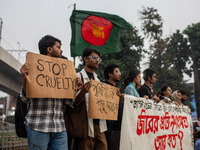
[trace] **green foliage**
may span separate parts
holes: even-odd
[[[154,89],[155,93],[153,94],[157,94],[160,91],[162,87],[166,85],[170,86],[173,91],[177,90],[181,90],[181,89],[185,90],[185,84],[181,77],[176,70],[168,69],[164,69],[163,67],[160,71],[156,70],[157,76],[157,81],[154,86]]]
[[[123,41],[126,47],[119,53],[109,54],[102,55],[102,62],[99,67],[95,72],[97,73],[100,80],[104,82],[104,70],[106,66],[110,64],[114,64],[119,65],[122,75],[120,83],[120,87],[123,88],[123,81],[127,75],[130,69],[134,69],[135,68],[140,69],[140,65],[139,63],[142,59],[142,52],[148,54],[149,60],[149,67],[155,71],[157,75],[157,81],[154,87],[154,91],[156,95],[163,85],[168,85],[174,90],[181,89],[186,90],[185,82],[183,79],[183,72],[191,76],[192,67],[194,66],[194,61],[200,69],[200,23],[193,24],[185,29],[183,33],[178,30],[170,36],[166,38],[162,38],[163,28],[163,20],[156,9],[152,7],[142,8],[142,11],[139,11],[140,15],[140,19],[142,23],[141,28],[144,34],[145,38],[149,39],[149,46],[148,50],[144,50],[143,40],[145,39],[138,35],[138,30],[134,29],[135,30],[124,30],[123,35]],[[83,67],[83,65],[79,65],[77,71],[80,71]],[[184,34],[188,36],[186,38]]]
[[[189,43],[188,41],[188,44],[191,51],[191,56],[193,60],[193,61],[197,61],[194,63],[198,63],[199,69],[200,67],[200,60],[199,62],[200,54],[200,23],[198,23],[190,25],[182,32],[187,35]]]
[[[157,81],[154,86],[154,94],[157,94],[163,86],[167,85],[171,87],[174,90],[181,89],[185,87],[185,83],[184,83],[182,74],[180,75],[176,69],[170,68],[170,59],[166,58],[166,50],[168,46],[168,39],[162,40],[164,39],[160,39],[153,45],[151,45],[151,50],[155,52],[151,54],[149,66],[156,72],[157,77]]]
[[[179,31],[178,31],[170,37],[166,38],[162,38],[163,29],[162,28],[163,22],[162,17],[158,14],[157,9],[147,7],[140,11],[140,18],[142,22],[142,30],[144,33],[145,37],[150,39],[150,44],[148,52],[149,56],[149,67],[153,69],[156,72],[157,76],[157,81],[154,86],[154,91],[156,95],[163,85],[168,85],[174,90],[181,89],[185,89],[185,83],[183,80],[183,73],[185,73],[191,75],[190,71],[192,71],[186,67],[186,64],[190,62],[188,57],[189,53],[188,48],[187,41]]]
[[[105,80],[104,75],[104,70],[108,64],[114,64],[118,65],[122,75],[121,78],[119,85],[120,88],[123,89],[123,81],[129,72],[130,69],[134,69],[135,68],[139,69],[140,68],[140,64],[139,63],[141,60],[143,48],[143,39],[138,34],[138,32],[135,27],[134,30],[124,30],[122,39],[125,45],[125,48],[121,50],[121,51],[117,53],[107,54],[101,56],[102,60],[98,68],[95,72],[98,74],[98,79],[99,77],[100,81],[104,81]],[[76,70],[79,70],[83,68],[83,65],[79,65],[78,69]]]
[[[189,49],[191,51],[191,55],[190,56],[193,62],[192,66],[194,74],[194,78],[195,84],[194,82],[195,90],[195,97],[197,108],[197,116],[200,117],[200,92],[199,94],[200,88],[200,21],[199,23],[193,24],[188,26],[183,32],[186,36],[187,34]]]
[[[158,14],[157,9],[156,9],[152,7],[146,7],[148,8],[143,7],[142,11],[139,11],[140,17],[141,22],[142,20],[142,31],[143,31],[145,36],[151,40],[155,40],[162,36],[163,30],[162,31],[163,22],[162,17]]]
[[[171,34],[173,35],[169,37],[169,41],[166,53],[165,55],[166,59],[170,60],[169,63],[171,69],[177,70],[177,71],[182,78],[183,78],[183,73],[185,73],[189,75],[191,78],[191,71],[192,71],[190,67],[187,67],[187,64],[191,64],[190,58],[191,52],[189,49],[188,41],[185,37],[184,39],[183,33],[182,35],[178,29],[176,32],[177,33]]]

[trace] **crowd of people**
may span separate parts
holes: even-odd
[[[81,139],[75,139],[72,145],[71,142],[69,149],[86,150],[119,150],[120,134],[123,109],[123,100],[124,94],[132,95],[138,97],[142,97],[153,100],[158,103],[158,102],[173,103],[177,105],[188,105],[186,103],[188,95],[185,91],[177,90],[172,93],[172,89],[168,86],[163,86],[159,94],[155,94],[152,87],[156,80],[156,72],[149,68],[143,71],[144,84],[141,86],[141,71],[136,69],[130,70],[127,76],[124,80],[124,87],[125,93],[120,93],[119,90],[117,94],[120,98],[118,116],[117,121],[113,121],[101,119],[94,119],[88,118],[88,137]],[[52,150],[50,149],[64,150],[68,149],[68,137],[65,126],[63,113],[64,109],[64,105],[68,105],[73,108],[82,102],[70,99],[41,98],[30,99],[26,97],[26,77],[31,69],[25,63],[20,70],[23,78],[23,86],[20,92],[21,97],[23,102],[29,103],[29,107],[25,122],[28,138],[28,142],[30,150]],[[101,60],[99,51],[93,48],[85,48],[82,57],[84,68],[78,73],[77,84],[77,97],[85,97],[87,112],[88,110],[89,93],[88,92],[91,86],[91,79],[99,81],[99,80],[95,71],[98,67]],[[47,35],[42,38],[39,42],[39,46],[40,54],[46,55],[52,57],[62,58],[61,41],[54,37]],[[105,83],[116,87],[119,80],[120,82],[121,74],[119,66],[110,63],[104,70]],[[196,142],[200,143],[198,139]],[[83,78],[83,81],[80,79]]]
[[[193,127],[194,141],[194,150],[200,150],[200,117],[197,122],[193,122]]]
[[[172,94],[172,90],[170,86],[164,86],[161,88],[159,93],[155,94],[153,89],[153,85],[156,81],[156,73],[151,69],[149,68],[145,70],[144,69],[143,74],[144,83],[141,87],[141,72],[138,70],[131,70],[128,75],[124,81],[125,89],[125,94],[134,95],[132,96],[141,97],[146,97],[144,98],[155,100],[156,102],[160,102],[171,103],[178,105],[185,105],[189,107],[187,98],[188,100],[189,95],[186,91],[182,90],[175,90]],[[139,89],[138,87],[139,85]]]

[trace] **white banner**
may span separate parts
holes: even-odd
[[[188,107],[184,106],[177,106],[173,104],[168,104],[160,102],[161,103],[155,103],[151,100],[147,100],[144,98],[139,98],[129,95],[125,95],[124,102],[124,107],[122,125],[121,131],[120,150],[194,150],[193,137],[193,129],[191,117]]]

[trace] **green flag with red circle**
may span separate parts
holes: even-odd
[[[96,48],[101,54],[114,53],[121,51],[124,47],[124,45],[121,39],[121,33],[122,33],[124,29],[128,29],[132,30],[133,29],[132,25],[131,25],[122,18],[116,15],[99,12],[86,11],[80,10],[73,10],[70,20],[72,32],[71,45],[70,43],[71,51],[71,56],[73,57],[78,56],[82,56],[82,54],[85,48],[89,47]]]

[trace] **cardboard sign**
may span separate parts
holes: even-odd
[[[129,95],[125,95],[124,102],[124,107],[122,123],[121,131],[120,146],[120,150],[180,150],[194,150],[193,131],[192,121],[189,108],[185,106],[178,106],[174,104],[170,104],[159,102],[161,103],[156,103],[152,100],[147,100],[144,98],[140,98]]]
[[[118,114],[119,100],[119,96],[116,95],[119,88],[117,88],[113,86],[98,81],[92,80],[92,86],[89,90],[89,111],[88,109],[89,114],[89,118],[97,119],[116,120],[117,120]]]
[[[30,67],[30,71],[26,79],[26,96],[30,98],[67,98],[69,99],[73,98],[74,100],[76,93],[76,79],[77,77],[73,62],[69,60],[60,58],[46,56],[46,55],[35,54],[28,52],[26,56],[26,64]]]

